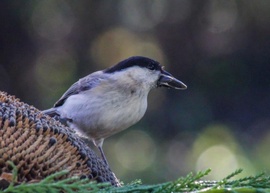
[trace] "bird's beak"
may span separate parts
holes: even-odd
[[[184,83],[179,80],[178,80],[175,78],[169,73],[164,70],[162,70],[161,73],[160,77],[157,84],[159,85],[157,86],[163,87],[161,86],[165,87],[177,89],[179,89],[183,90],[187,88],[187,87]]]

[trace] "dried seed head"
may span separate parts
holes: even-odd
[[[11,173],[12,169],[7,162],[12,161],[16,166],[18,170],[18,174],[17,183],[41,180],[53,173],[64,170],[68,170],[69,172],[65,177],[78,176],[83,178],[87,176],[88,177],[99,182],[110,182],[117,187],[119,184],[118,180],[110,169],[85,143],[82,139],[77,136],[70,128],[64,126],[59,122],[43,114],[37,109],[22,102],[13,96],[10,96],[5,93],[0,91],[0,181],[3,179],[10,182],[10,179],[3,177]]]

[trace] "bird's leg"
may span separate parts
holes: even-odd
[[[102,147],[103,145],[104,138],[100,138],[102,139],[92,139],[92,140],[94,144],[99,150],[102,158],[106,165],[109,167],[109,165],[105,155]]]
[[[100,152],[102,158],[106,165],[109,167],[109,165],[104,153],[103,148],[102,150],[102,146],[98,146],[98,148]]]

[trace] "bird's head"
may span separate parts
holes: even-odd
[[[164,69],[158,62],[146,57],[138,56],[133,56],[116,64],[116,65],[106,69],[103,71],[104,73],[113,74],[119,78],[119,79],[123,79],[128,78],[132,79],[136,82],[141,85],[149,86],[149,88],[158,87],[164,87],[178,89],[186,89],[187,87],[184,83],[177,79],[172,76],[171,74],[164,70]]]

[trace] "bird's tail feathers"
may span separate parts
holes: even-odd
[[[59,114],[55,108],[52,108],[42,111],[43,113],[49,115],[51,117],[59,116]]]

